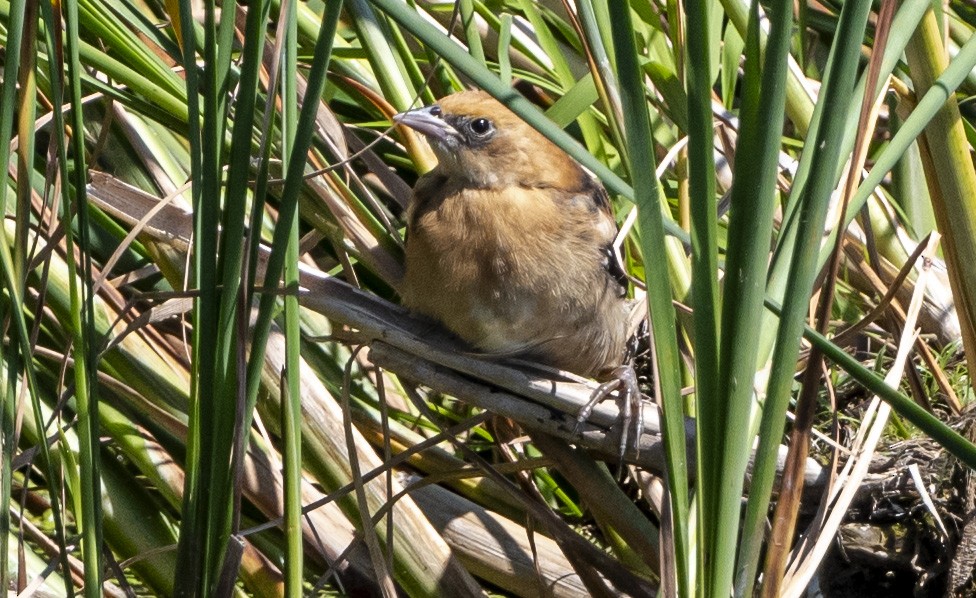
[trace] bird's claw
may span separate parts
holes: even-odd
[[[629,364],[618,367],[612,371],[610,379],[600,384],[591,395],[589,400],[578,413],[577,417],[576,434],[580,433],[583,426],[589,418],[595,406],[608,398],[616,392],[620,411],[621,432],[618,456],[622,465],[624,455],[631,442],[635,451],[639,450],[640,437],[643,429],[643,420],[642,397],[639,387],[637,376],[633,365]]]

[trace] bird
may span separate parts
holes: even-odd
[[[617,228],[608,193],[579,163],[485,91],[476,90],[453,93],[428,106],[396,114],[393,121],[425,135],[438,161],[437,167],[418,178],[406,208],[405,271],[399,295],[408,309],[437,321],[474,348],[489,355],[514,356],[603,381],[600,400],[622,383],[633,393],[637,379],[628,363],[632,349],[631,303],[627,298],[627,279],[613,246]]]

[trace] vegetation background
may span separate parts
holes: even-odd
[[[3,79],[0,106],[0,186],[5,238],[0,244],[3,408],[0,414],[0,585],[26,595],[302,595],[314,592],[377,595],[573,595],[798,596],[809,588],[829,594],[830,578],[816,575],[845,522],[878,485],[875,450],[916,458],[921,441],[932,458],[887,469],[901,496],[884,504],[914,523],[879,539],[881,591],[950,592],[971,587],[972,563],[952,559],[968,538],[966,473],[976,462],[962,413],[971,400],[976,347],[976,174],[973,169],[976,13],[970,3],[693,0],[284,1],[0,0]],[[654,368],[641,451],[624,467],[597,458],[616,453],[615,408],[601,404],[580,438],[575,414],[596,385],[570,377],[553,385],[525,371],[477,358],[394,305],[402,268],[403,212],[412,181],[435,163],[422,138],[392,127],[391,116],[468,86],[494,94],[591,170],[611,192],[622,227],[621,253],[652,318]],[[545,426],[530,443],[511,421]]]

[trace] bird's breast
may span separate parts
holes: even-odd
[[[402,294],[406,306],[441,321],[454,333],[481,350],[493,353],[523,353],[555,366],[590,376],[617,359],[618,366],[626,341],[623,299],[604,269],[599,227],[590,210],[563,205],[550,193],[512,188],[503,190],[465,189],[455,193],[416,198],[410,214],[406,251],[406,273]]]

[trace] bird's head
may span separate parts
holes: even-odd
[[[527,187],[564,187],[584,175],[579,165],[560,149],[502,104],[483,91],[464,91],[443,98],[433,105],[399,114],[394,117],[395,122],[413,128],[427,137],[439,161],[439,169],[453,177],[465,177],[472,186],[487,188],[515,185]]]

